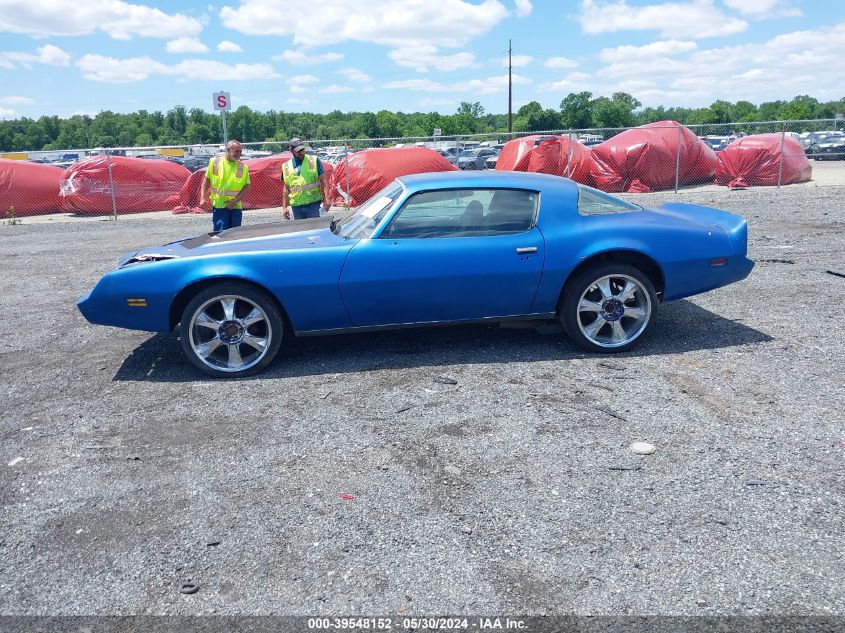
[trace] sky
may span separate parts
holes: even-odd
[[[261,111],[389,111],[454,113],[461,101],[480,102],[488,113],[507,113],[507,56],[509,39],[512,43],[514,111],[532,100],[554,109],[569,92],[589,91],[595,96],[627,91],[647,106],[703,107],[718,99],[758,103],[806,94],[825,102],[845,98],[845,0],[310,0],[305,3],[286,3],[279,0],[225,0],[215,5],[187,0],[79,0],[0,0],[0,119],[121,111],[167,110],[177,105],[213,111],[212,93],[229,91],[233,108],[243,105]]]

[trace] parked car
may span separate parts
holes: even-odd
[[[701,137],[701,140],[712,149],[717,152],[723,149],[738,138],[736,135],[718,136],[720,135],[710,135]]]
[[[590,147],[597,145],[603,142],[605,138],[601,135],[589,134],[583,134],[577,137],[578,141],[585,146]]]
[[[458,147],[448,147],[444,148],[439,148],[435,150],[440,154],[447,159],[447,161],[454,165],[457,164],[459,155],[460,155],[461,151]]]
[[[703,292],[746,278],[755,264],[746,257],[747,229],[745,219],[728,212],[692,204],[670,203],[647,209],[564,178],[541,174],[489,171],[473,174],[457,171],[399,177],[341,222],[326,218],[242,226],[129,253],[78,302],[79,310],[90,323],[166,333],[178,328],[184,353],[199,370],[214,377],[244,376],[265,369],[289,337],[408,326],[557,318],[575,343],[592,352],[626,352],[640,341],[653,324],[658,304]]]
[[[210,157],[206,156],[201,156],[189,155],[182,158],[182,163],[189,171],[194,172],[200,169],[208,168]]]
[[[498,156],[499,150],[488,147],[479,147],[476,148],[464,150],[459,154],[457,161],[457,166],[463,170],[481,170],[486,169],[486,159],[492,156]]]
[[[845,133],[838,134],[830,134],[818,137],[805,148],[805,152],[809,158],[817,160],[845,160]]]

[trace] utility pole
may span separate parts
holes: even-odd
[[[512,52],[511,41],[509,38],[508,65],[508,116],[507,121],[508,133],[512,133]]]

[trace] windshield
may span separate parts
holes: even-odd
[[[394,181],[376,194],[357,209],[355,213],[338,222],[333,230],[339,236],[350,239],[366,239],[370,237],[375,229],[389,212],[404,190],[400,182]]]
[[[461,157],[474,157],[478,154],[479,150],[475,149],[472,149],[468,150],[464,150],[458,155]]]

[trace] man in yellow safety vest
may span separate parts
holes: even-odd
[[[319,159],[312,155],[306,155],[305,146],[299,138],[293,138],[289,143],[289,148],[292,153],[293,157],[283,164],[281,178],[283,182],[282,200],[283,214],[286,219],[290,219],[292,211],[293,219],[320,218],[321,205],[327,212],[330,206],[328,177]]]
[[[235,139],[228,142],[225,156],[216,156],[211,158],[201,190],[201,203],[206,200],[206,196],[210,194],[210,200],[213,212],[213,230],[216,232],[240,226],[242,222],[242,201],[246,196],[250,187],[250,180],[248,167],[240,158],[242,151],[241,143]]]

